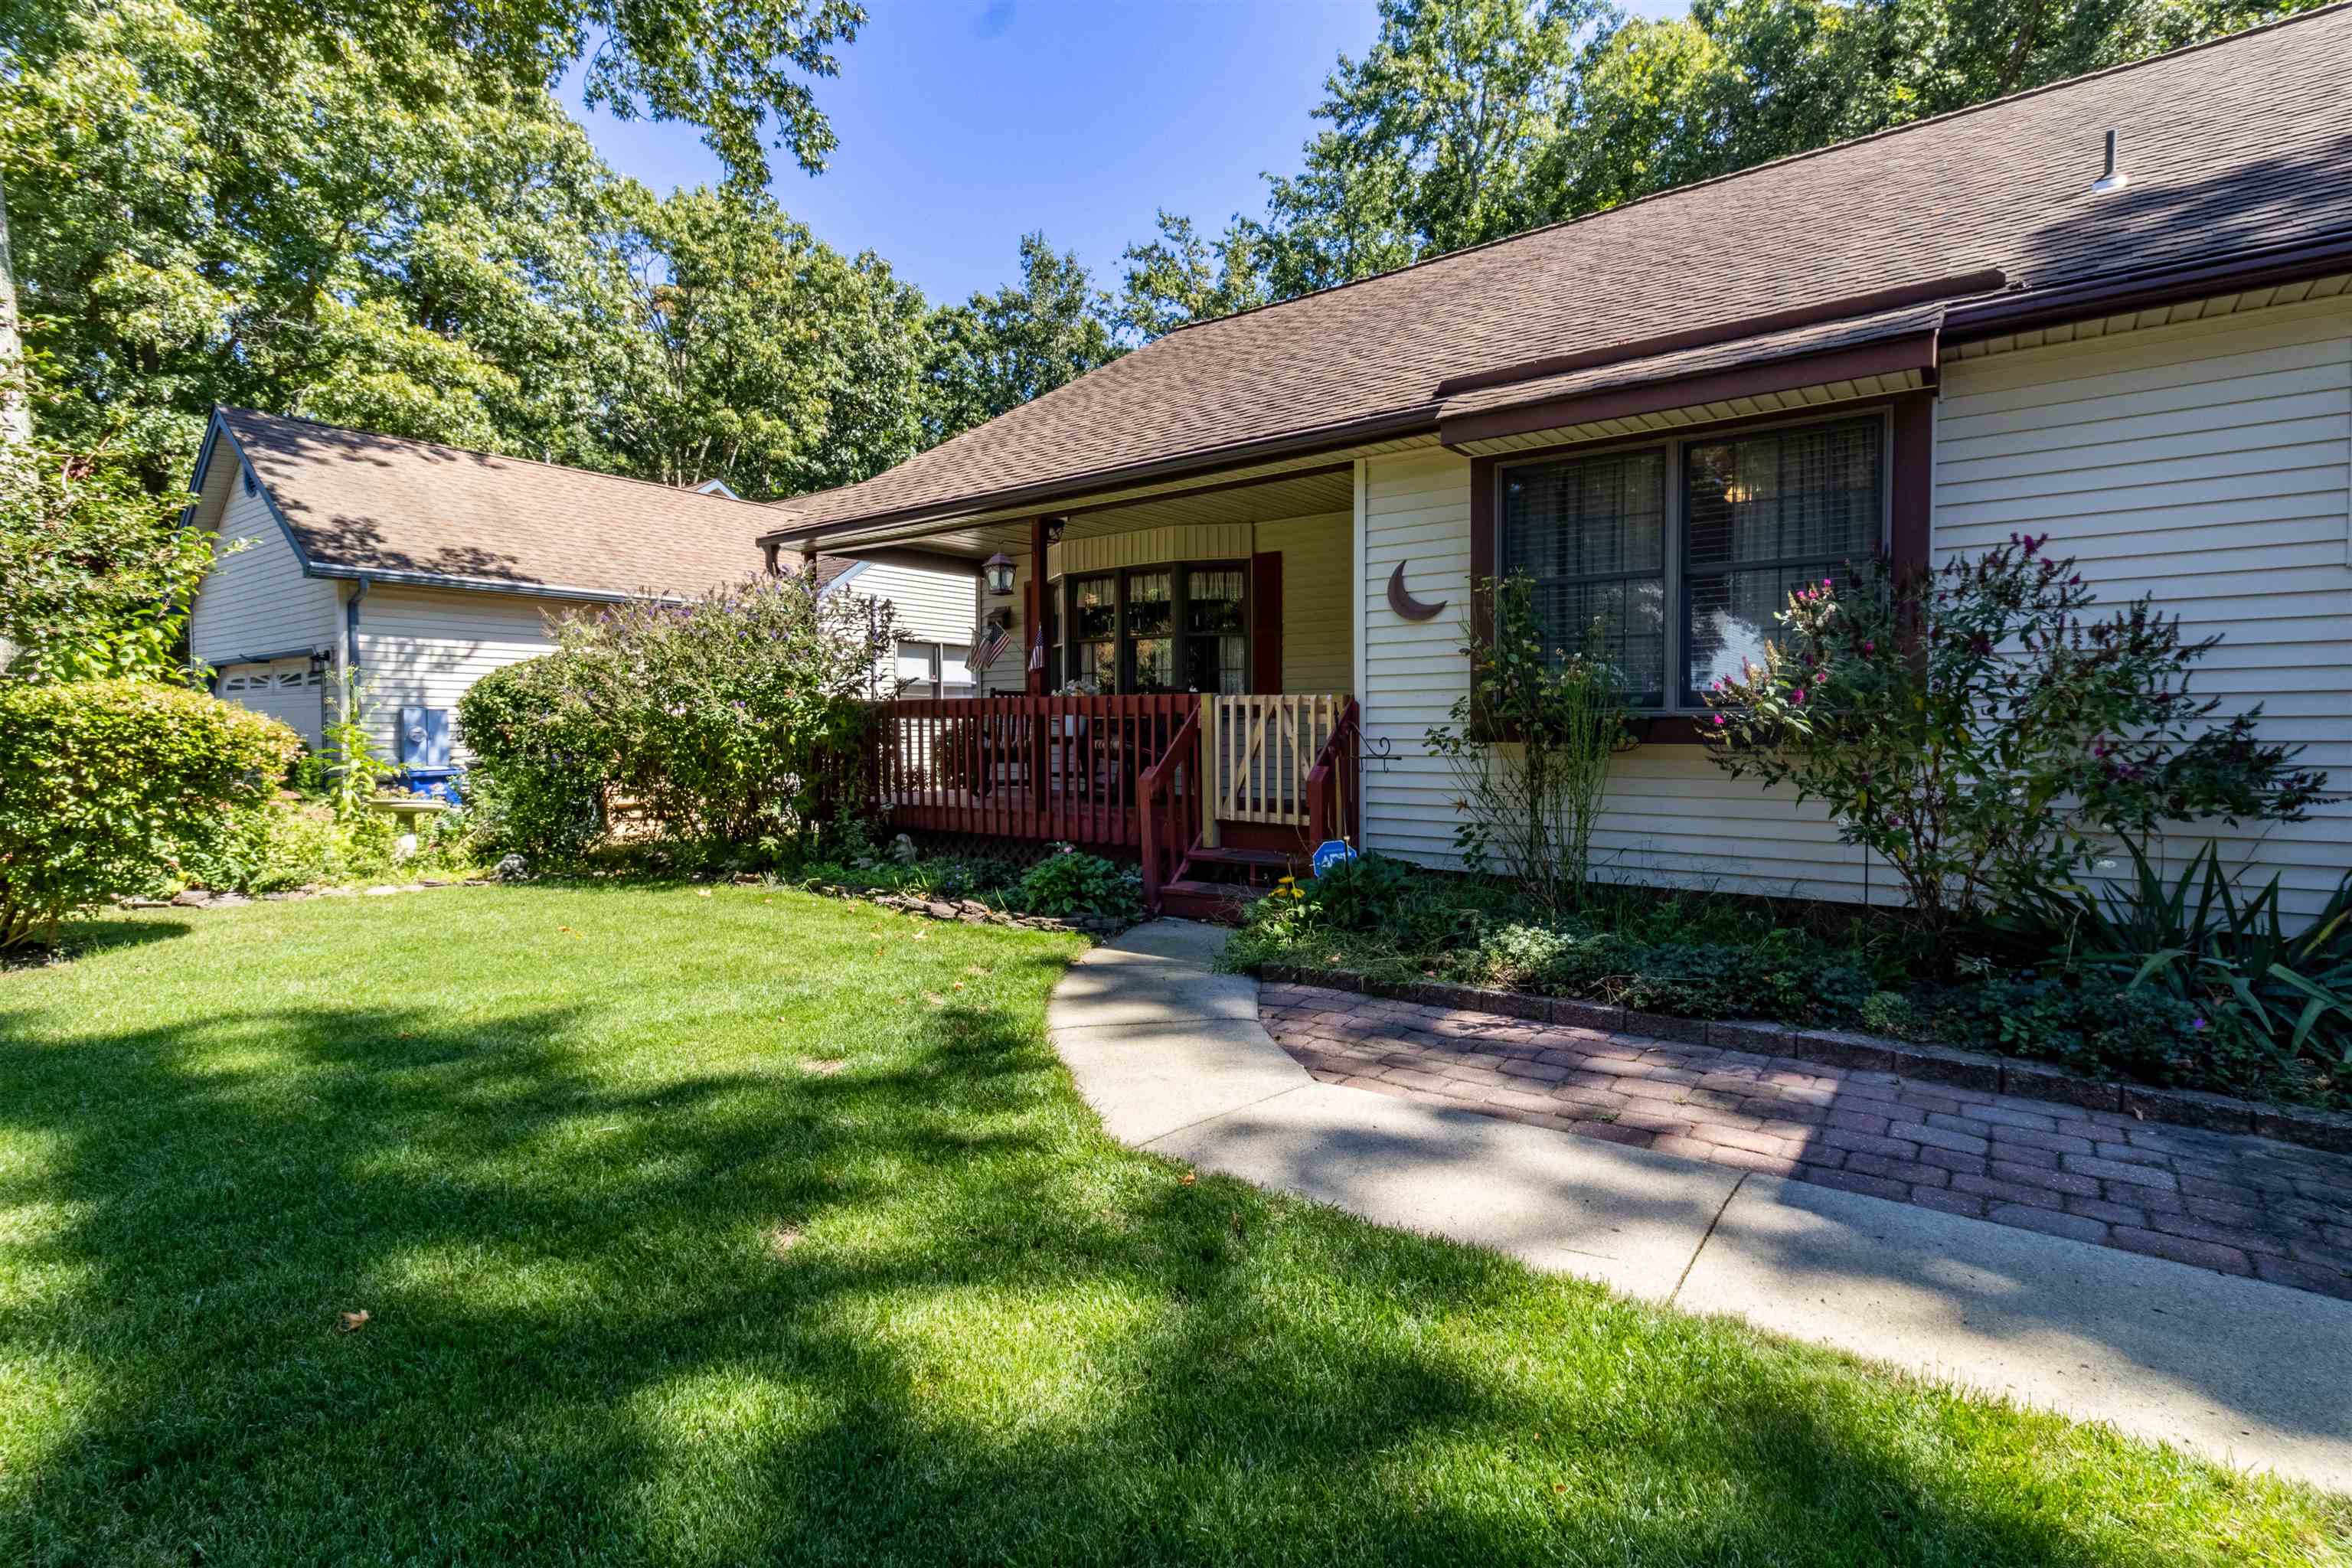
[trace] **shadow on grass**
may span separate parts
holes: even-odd
[[[147,920],[113,920],[60,921],[55,944],[0,950],[0,971],[42,967],[189,935],[190,928],[184,921]]]
[[[1063,1088],[1034,1011],[946,1006],[828,1074],[791,1050],[710,1072],[598,1054],[579,1006],[463,1019],[394,1007],[320,1005],[228,1013],[165,1028],[30,1036],[30,1016],[0,1017],[0,1131],[30,1139],[41,1158],[0,1170],[0,1209],[53,1220],[16,1230],[0,1342],[50,1370],[20,1385],[20,1426],[0,1480],[0,1555],[22,1563],[576,1559],[634,1561],[2112,1563],[2095,1525],[2016,1489],[1951,1485],[1903,1422],[1950,1415],[1934,1397],[1882,1399],[1788,1369],[1727,1330],[1662,1320],[1478,1254],[1365,1226],[1111,1148]]]

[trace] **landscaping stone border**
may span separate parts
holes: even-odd
[[[976,900],[928,898],[916,894],[870,890],[840,884],[803,885],[800,889],[834,898],[866,902],[894,911],[950,923],[985,924],[1086,935],[1098,939],[1116,935],[1138,922],[1111,917],[1084,916],[1068,920],[996,910]]]
[[[1841,1068],[1894,1073],[1905,1079],[2126,1114],[2147,1121],[2226,1132],[2256,1134],[2330,1152],[2352,1152],[2352,1114],[2242,1100],[2217,1094],[2088,1079],[2054,1066],[1930,1045],[1916,1045],[1853,1031],[1799,1028],[1768,1021],[1689,1019],[1570,998],[1557,998],[1452,983],[1382,981],[1356,971],[1265,963],[1259,973],[1266,982],[1327,987],[1420,1004],[1806,1060]]]

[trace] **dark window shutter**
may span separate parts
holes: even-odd
[[[1251,563],[1251,693],[1265,694],[1281,693],[1283,658],[1282,555],[1279,552],[1255,554]]]

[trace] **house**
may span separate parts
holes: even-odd
[[[1563,630],[1601,616],[1642,692],[1643,743],[1614,765],[1595,849],[1607,876],[1845,900],[1898,898],[1887,868],[1840,842],[1825,813],[1722,774],[1695,742],[1699,688],[1761,645],[1790,585],[1874,551],[1907,564],[1943,561],[2030,530],[2077,557],[2108,604],[2150,591],[2195,634],[2227,637],[2198,684],[2237,706],[2265,705],[2264,731],[2332,770],[2352,765],[2352,13],[2343,5],[1712,180],[1289,301],[1189,326],[859,485],[780,503],[768,550],[1011,567],[981,593],[1023,654],[982,668],[980,703],[904,703],[881,745],[886,798],[900,825],[1139,846],[1154,894],[1181,906],[1197,868],[1286,850],[1356,822],[1362,845],[1435,865],[1453,860],[1457,790],[1423,737],[1465,689],[1475,579],[1524,570]],[[2301,824],[2223,831],[2227,852],[2308,912],[2352,866],[2352,816],[2336,807]],[[1049,696],[1070,679],[1114,696]]]
[[[219,695],[281,719],[316,746],[345,670],[357,670],[380,755],[432,766],[464,755],[450,721],[457,698],[480,676],[551,648],[551,618],[644,595],[688,595],[746,579],[763,569],[756,540],[773,514],[712,484],[698,491],[236,409],[216,409],[199,453],[188,521],[215,533],[224,550],[200,586],[189,626],[192,657],[213,668]],[[828,559],[819,564],[825,591],[894,604],[906,637],[897,664],[920,663],[930,682],[909,689],[954,690],[972,625],[971,568],[929,571]],[[877,669],[877,693],[890,689],[896,668]]]

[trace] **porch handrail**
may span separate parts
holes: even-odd
[[[1348,700],[1334,728],[1307,773],[1306,785],[1309,818],[1307,837],[1318,847],[1331,837],[1335,824],[1352,848],[1361,836],[1357,816],[1360,805],[1358,739],[1360,731],[1360,707],[1353,698]]]
[[[1140,856],[1144,901],[1147,909],[1158,910],[1161,888],[1173,878],[1197,835],[1197,816],[1201,804],[1198,782],[1200,726],[1197,710],[1185,717],[1159,760],[1142,773],[1136,787],[1140,833]],[[1178,789],[1179,772],[1190,763],[1190,789]]]

